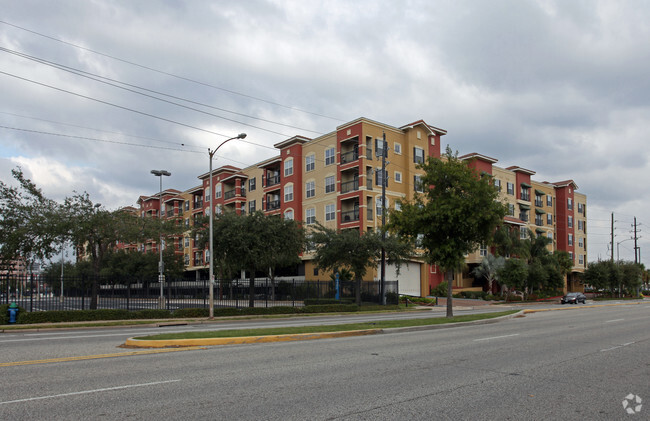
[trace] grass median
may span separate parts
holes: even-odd
[[[215,331],[172,333],[133,338],[137,340],[160,340],[193,339],[222,338],[296,334],[311,333],[339,332],[359,330],[427,326],[491,319],[516,313],[520,310],[507,311],[458,316],[451,318],[440,317],[404,320],[391,320],[332,325],[305,326],[249,329],[238,329]]]

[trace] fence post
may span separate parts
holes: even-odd
[[[265,307],[268,308],[268,283],[269,279],[267,278],[266,277],[265,286]]]

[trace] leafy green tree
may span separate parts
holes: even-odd
[[[413,253],[412,243],[406,242],[395,236],[387,235],[383,241],[381,232],[376,231],[359,233],[356,229],[334,230],[317,224],[310,234],[310,239],[315,245],[316,249],[314,259],[319,268],[333,271],[343,267],[352,273],[355,281],[355,295],[357,305],[361,305],[361,283],[369,268],[375,268],[380,260],[382,245],[386,253],[387,261],[396,265],[399,271],[400,264]]]
[[[498,193],[493,184],[490,176],[483,176],[460,159],[447,147],[444,160],[430,157],[420,166],[425,172],[419,187],[424,190],[424,194],[416,194],[414,201],[402,201],[400,210],[390,212],[389,228],[400,235],[419,239],[419,246],[423,250],[426,261],[431,264],[436,264],[448,272],[458,269],[464,261],[465,255],[477,249],[480,244],[490,244],[496,228],[501,224],[508,208],[498,200]],[[453,317],[451,293],[452,286],[450,281],[448,290],[447,309],[447,317]]]
[[[528,265],[524,260],[516,258],[511,258],[506,261],[502,269],[498,271],[500,282],[510,290],[517,290],[524,291],[528,277]]]
[[[643,270],[642,265],[632,262],[620,262],[619,264],[621,271],[622,280],[622,284],[625,289],[629,295],[637,296],[638,289],[642,286],[642,274]]]
[[[298,262],[304,243],[304,238],[302,229],[296,221],[285,219],[279,216],[270,216],[258,211],[247,215],[238,215],[233,212],[225,212],[215,218],[213,226],[214,230],[213,258],[222,267],[232,270],[242,269],[249,271],[249,307],[254,305],[256,271],[266,271]],[[197,231],[201,237],[199,245],[204,248],[209,238],[209,233],[206,227],[200,226]]]
[[[473,269],[472,274],[476,277],[481,278],[485,278],[488,283],[488,290],[491,295],[493,291],[493,282],[498,280],[498,271],[503,267],[505,263],[505,259],[502,257],[489,254],[483,258],[480,264]]]
[[[37,260],[47,260],[60,250],[59,246],[63,238],[61,229],[61,206],[54,201],[45,197],[40,189],[30,180],[25,177],[21,169],[17,168],[11,171],[13,177],[18,183],[17,187],[9,186],[0,180],[0,265],[4,267],[10,266],[11,262],[22,258],[26,260],[28,264]]]
[[[507,224],[502,225],[497,227],[494,234],[493,243],[495,247],[495,251],[498,256],[511,257],[528,258],[530,254],[530,250],[529,246],[525,241],[521,239],[521,234],[520,229],[511,226]]]

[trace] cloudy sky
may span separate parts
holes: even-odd
[[[208,171],[208,149],[241,132],[249,134],[245,141],[232,141],[219,150],[215,167],[226,164],[244,167],[275,155],[272,145],[296,134],[312,137],[335,130],[335,126],[362,116],[398,127],[420,119],[449,132],[443,140],[461,154],[476,152],[497,158],[501,167],[515,165],[534,170],[538,181],[574,180],[588,199],[589,261],[608,257],[611,213],[615,218],[615,246],[622,259],[634,260],[631,226],[636,216],[642,261],[650,267],[650,209],[648,123],[650,119],[650,4],[644,1],[512,0],[300,1],[264,0],[217,1],[0,0],[0,180],[11,184],[11,169],[19,166],[48,196],[58,200],[86,190],[93,200],[113,209],[135,204],[139,195],[157,193],[160,181],[149,170],[167,169],[173,176],[164,178],[164,186],[184,190],[199,184],[198,175]]]

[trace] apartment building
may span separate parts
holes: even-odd
[[[205,278],[209,257],[207,249],[199,247],[190,230],[196,217],[230,210],[242,214],[259,211],[300,221],[308,228],[317,222],[331,228],[367,231],[380,228],[382,219],[382,182],[386,187],[386,208],[394,209],[398,199],[412,200],[420,185],[419,180],[424,172],[416,167],[429,156],[441,157],[441,139],[447,132],[420,120],[397,128],[362,117],[339,126],[332,132],[313,139],[298,135],[274,145],[278,152],[276,156],[246,168],[224,165],[212,171],[212,192],[209,172],[199,175],[200,184],[183,192],[168,190],[162,193],[166,217],[180,217],[188,229],[184,236],[178,239],[190,277]],[[570,251],[576,262],[570,283],[586,266],[586,197],[574,191],[578,188],[572,180],[556,183],[531,181],[534,171],[518,167],[498,168],[496,159],[474,153],[460,157],[479,170],[493,175],[502,200],[509,204],[510,214],[504,219],[507,224],[554,238],[549,248]],[[400,294],[427,295],[430,289],[443,281],[443,273],[435,266],[414,258],[402,267],[398,277],[394,267],[387,266],[386,280],[400,279]],[[301,257],[302,262],[293,275],[308,280],[330,280],[330,274],[318,270],[313,262],[313,255],[306,251]],[[139,204],[143,215],[155,215],[159,196],[140,197]],[[455,275],[454,288],[468,288],[473,287],[474,279],[466,271]],[[483,255],[489,252],[485,246],[467,257],[468,268],[479,263]],[[380,277],[376,268],[366,274],[369,279]],[[387,158],[386,172],[382,171],[382,153]],[[144,246],[144,251],[155,248],[155,240]],[[385,135],[388,147],[383,151],[381,139]],[[214,209],[209,209],[211,196]]]

